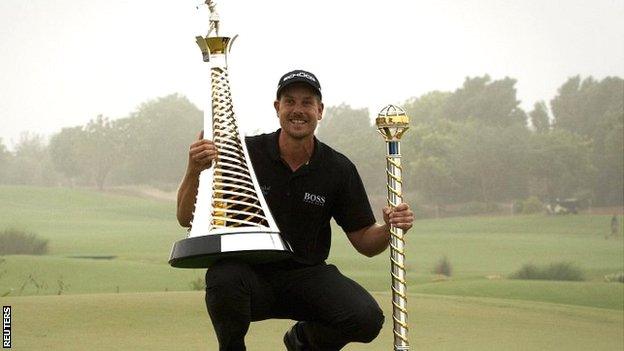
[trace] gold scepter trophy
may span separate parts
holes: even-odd
[[[388,205],[394,208],[403,202],[402,191],[402,174],[400,144],[400,139],[409,127],[409,118],[404,110],[398,106],[388,105],[380,111],[376,120],[376,125],[380,134],[384,137],[386,144],[387,175]],[[391,235],[390,242],[391,274],[392,284],[393,323],[394,345],[394,351],[402,351],[409,350],[408,333],[406,283],[405,256],[405,246],[404,233],[402,229],[391,226],[390,231]]]
[[[288,243],[284,241],[266,203],[255,175],[243,137],[240,133],[233,107],[227,67],[227,55],[236,36],[232,38],[219,35],[220,20],[213,1],[205,0],[210,12],[208,33],[206,37],[197,36],[196,41],[201,50],[204,62],[210,63],[212,115],[210,120],[205,115],[204,124],[205,135],[212,129],[212,139],[217,148],[218,156],[212,167],[201,172],[193,219],[187,238],[174,243],[169,262],[171,266],[181,268],[207,268],[217,260],[228,257],[233,257],[250,262],[265,262],[282,259],[291,255],[292,251]]]

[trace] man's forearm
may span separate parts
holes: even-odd
[[[390,234],[389,233],[389,227],[385,224],[376,224],[368,228],[366,236],[369,242],[369,246],[370,252],[369,256],[371,257],[384,252],[389,245]]]
[[[349,233],[348,235],[350,240],[357,251],[369,257],[372,257],[385,251],[389,244],[390,235],[388,226],[385,224],[374,224],[357,232]]]
[[[181,226],[190,227],[198,191],[199,181],[199,174],[195,175],[187,172],[178,190],[177,203],[177,219]]]

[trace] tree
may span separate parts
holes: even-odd
[[[78,153],[82,155],[82,161],[86,168],[87,173],[89,173],[99,190],[103,190],[106,179],[114,168],[120,166],[124,159],[125,155],[122,148],[123,135],[117,127],[116,122],[109,119],[99,114],[95,119],[90,120],[84,128],[85,138],[85,142],[79,145],[81,149]]]
[[[526,180],[527,176],[525,155],[527,148],[526,142],[529,131],[523,126],[517,125],[504,128],[496,127],[473,121],[474,122],[459,124],[457,147],[454,149],[452,163],[456,169],[457,178],[466,199],[479,201],[487,203],[497,201],[508,200],[524,196],[527,188]]]
[[[624,204],[624,122],[621,114],[619,118],[613,116],[614,120],[610,128],[605,134],[604,139],[595,141],[601,147],[602,153],[594,153],[594,162],[598,171],[593,183],[594,192],[599,200],[598,203],[611,204]]]
[[[570,131],[592,141],[593,153],[591,158],[597,172],[591,187],[595,196],[596,204],[624,204],[624,197],[622,193],[624,173],[623,161],[624,157],[624,147],[622,139],[622,127],[624,123],[624,80],[618,77],[608,77],[599,82],[590,76],[582,81],[579,75],[569,79],[559,88],[557,96],[550,101],[555,123],[554,128]]]
[[[534,104],[533,110],[529,112],[529,119],[534,130],[538,133],[544,133],[550,129],[550,121],[546,105],[544,101],[539,101]]]
[[[422,123],[427,123],[439,120],[444,117],[445,105],[449,97],[453,94],[449,92],[432,91],[421,96],[408,99],[403,105],[403,106],[410,118],[411,125],[418,125]]]
[[[443,116],[449,120],[462,121],[469,119],[476,119],[490,126],[505,127],[516,124],[525,124],[526,120],[526,114],[519,106],[520,102],[516,97],[516,91],[515,86],[516,80],[508,77],[500,80],[492,81],[488,75],[482,77],[466,78],[462,87],[456,90],[446,101]]]
[[[202,112],[185,97],[177,94],[167,96],[145,102],[126,119],[118,121],[123,137],[124,152],[128,157],[124,166],[115,176],[122,181],[134,183],[177,183],[183,174],[187,160],[189,144],[196,139],[199,132],[203,127],[203,119]]]
[[[458,138],[457,133],[457,124],[444,120],[440,120],[433,122],[415,125],[405,137],[403,149],[410,155],[406,167],[410,177],[406,178],[407,188],[416,191],[436,206],[437,213],[443,205],[458,199],[457,195],[459,188],[452,160],[452,155],[457,145]]]
[[[65,176],[69,180],[69,184],[73,185],[76,178],[87,174],[90,155],[86,155],[85,148],[88,142],[87,133],[81,125],[76,127],[64,128],[58,133],[52,136],[50,140],[49,147],[50,156],[56,170]]]
[[[49,147],[49,153],[55,169],[66,177],[70,185],[74,185],[76,180],[80,179],[84,182],[91,182],[96,185],[99,190],[103,189],[108,178],[113,171],[121,167],[126,158],[127,153],[125,149],[125,133],[123,120],[112,120],[99,114],[96,118],[92,119],[84,126],[64,128],[58,133],[52,136]]]
[[[40,135],[25,132],[21,134],[18,142],[15,146],[14,156],[11,159],[7,177],[7,182],[12,184],[31,185],[51,185],[56,183],[57,179],[56,174],[53,169],[44,138]]]
[[[556,127],[568,130],[591,138],[595,140],[602,138],[614,121],[614,116],[622,116],[624,112],[624,80],[618,77],[608,77],[599,82],[590,76],[582,81],[579,75],[568,79],[558,90],[558,95],[550,101]]]
[[[2,138],[0,138],[0,184],[7,182],[8,168],[9,170],[12,155],[11,154],[7,149],[3,142]]]
[[[590,180],[594,174],[594,170],[591,160],[591,141],[576,134],[565,130],[555,130],[545,133],[534,133],[529,140],[528,165],[529,171],[533,179],[533,195],[550,200],[569,197],[582,189],[587,189],[590,184]]]

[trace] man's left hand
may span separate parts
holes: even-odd
[[[405,231],[409,230],[412,227],[414,219],[414,213],[410,210],[409,205],[405,203],[400,203],[396,208],[386,207],[383,210],[384,223],[389,226],[391,225],[397,228],[403,229]]]

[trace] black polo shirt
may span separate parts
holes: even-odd
[[[246,142],[251,161],[261,189],[273,216],[283,236],[291,245],[295,254],[295,262],[309,265],[321,263],[328,257],[331,241],[330,220],[332,216],[347,234],[369,226],[376,222],[361,179],[354,164],[345,156],[315,138],[314,151],[309,162],[293,172],[287,164],[280,157],[278,141],[280,129],[273,133],[247,137]]]

